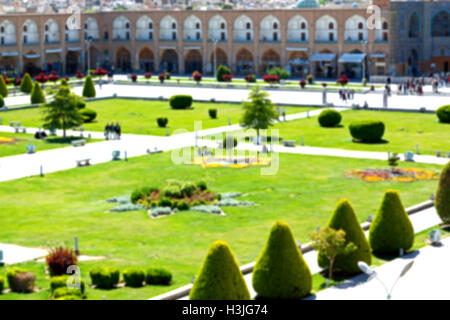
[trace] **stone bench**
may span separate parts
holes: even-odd
[[[79,146],[84,146],[86,144],[86,140],[82,139],[78,139],[80,140],[76,140],[72,141],[72,143],[74,147]]]
[[[72,131],[76,131],[83,132],[84,131],[84,127],[80,126],[81,127],[74,127],[73,126]]]
[[[17,127],[21,127],[21,122],[17,122],[11,121],[10,124],[10,126],[14,128]]]
[[[90,166],[90,160],[92,159],[83,159],[79,160],[76,160],[77,164],[77,167],[88,166]]]
[[[15,129],[15,133],[26,133],[26,128],[24,127],[14,127]]]
[[[449,159],[450,157],[450,151],[436,151],[436,157],[441,157],[442,154],[442,156],[446,155]]]
[[[288,147],[295,147],[296,141],[292,140],[283,140],[283,146]]]
[[[156,149],[156,148],[152,150],[149,148],[146,150],[148,154],[162,153],[163,151],[159,149]]]

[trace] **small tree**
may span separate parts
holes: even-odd
[[[39,83],[36,82],[34,85],[31,95],[31,103],[34,104],[46,103],[45,95],[40,86]]]
[[[57,129],[55,128],[63,129],[63,137],[66,138],[66,129],[74,126],[78,126],[84,122],[84,118],[78,107],[79,102],[81,98],[78,96],[70,92],[70,88],[66,86],[61,86],[55,96],[53,101],[42,106],[44,115],[44,128],[49,129]]]
[[[8,94],[8,90],[5,80],[3,76],[0,76],[0,94],[2,97],[6,97]]]
[[[33,82],[29,73],[26,73],[23,78],[20,85],[20,91],[24,92],[25,93],[31,93],[31,92],[33,88]]]
[[[218,82],[222,82],[226,80],[223,79],[223,75],[225,74],[227,74],[231,75],[232,74],[231,70],[227,67],[223,65],[219,65],[217,68],[216,74],[216,78]]]
[[[244,112],[241,122],[241,126],[245,128],[251,128],[257,131],[258,140],[259,142],[260,129],[266,129],[274,123],[278,119],[278,115],[271,100],[268,97],[268,93],[260,90],[259,86],[255,86],[250,92],[248,100],[244,102],[243,106]]]
[[[436,196],[435,204],[436,210],[438,214],[444,223],[450,223],[450,162],[448,162],[446,166],[443,168],[441,173],[437,191]]]
[[[83,88],[83,97],[86,97],[91,98],[96,96],[96,92],[92,78],[92,76],[88,75],[85,80]]]
[[[342,229],[338,230],[329,227],[325,227],[317,232],[311,234],[312,243],[312,247],[317,250],[328,259],[328,278],[332,280],[333,273],[333,269],[335,260],[338,255],[345,255],[351,253],[357,249],[355,245],[351,242],[346,243],[345,235],[346,233]]]

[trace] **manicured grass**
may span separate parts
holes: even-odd
[[[72,146],[71,141],[81,139],[78,137],[67,137],[65,140],[61,137],[53,137],[51,136],[44,140],[40,139],[35,139],[33,134],[29,134],[17,133],[12,133],[0,132],[0,137],[11,138],[17,139],[12,143],[0,144],[0,157],[2,157],[21,154],[25,154],[27,149],[27,145],[31,143],[35,145],[36,149],[36,152],[46,150]],[[86,139],[86,143],[97,141],[93,139]]]
[[[44,177],[31,177],[0,184],[0,238],[2,243],[11,243],[33,247],[52,247],[64,244],[73,248],[73,237],[78,236],[82,254],[97,256],[107,256],[105,260],[80,263],[82,277],[88,280],[89,270],[96,266],[117,266],[122,270],[130,266],[149,267],[166,267],[174,273],[174,284],[168,287],[148,286],[139,289],[123,288],[107,291],[88,288],[87,294],[90,299],[100,299],[103,295],[108,299],[145,299],[189,283],[201,266],[204,257],[211,243],[218,239],[226,240],[242,265],[256,259],[265,242],[271,226],[279,218],[290,225],[297,240],[305,244],[309,239],[309,234],[319,226],[325,225],[337,201],[348,196],[354,207],[359,219],[363,221],[376,210],[385,190],[391,187],[399,191],[405,206],[411,206],[427,199],[436,188],[437,181],[419,181],[412,183],[396,183],[390,182],[370,183],[344,177],[347,169],[385,166],[384,162],[363,160],[281,154],[279,172],[274,176],[261,175],[258,166],[243,169],[221,168],[207,169],[194,165],[173,165],[170,152],[130,159],[126,162],[111,162],[99,165],[49,174]],[[221,216],[185,211],[157,219],[150,219],[145,211],[118,213],[105,213],[115,205],[104,202],[109,197],[128,195],[136,188],[144,185],[161,186],[166,180],[172,178],[195,181],[204,180],[211,190],[218,192],[241,192],[246,195],[242,199],[256,202],[260,206],[248,207],[225,207],[226,216]],[[39,288],[48,289],[48,280],[43,272],[43,264],[27,263],[26,267],[36,272]],[[0,299],[40,299],[49,298],[49,293],[42,291],[27,295],[6,294],[0,295]],[[439,170],[439,166],[416,164],[415,167]],[[0,268],[0,274],[4,274],[4,268]]]
[[[289,140],[296,140],[299,146],[301,137],[303,137],[305,146],[334,148],[371,151],[388,151],[400,153],[407,151],[414,151],[417,143],[419,147],[420,154],[435,154],[435,150],[446,151],[450,151],[450,124],[439,123],[436,115],[432,114],[373,111],[354,110],[342,111],[342,126],[335,128],[326,128],[320,127],[317,116],[310,118],[278,123],[271,128],[279,129],[280,139]],[[352,142],[352,138],[349,131],[349,124],[353,121],[365,119],[375,119],[383,121],[386,127],[384,137],[385,142],[372,144]]]
[[[97,113],[96,122],[83,124],[85,130],[96,131],[103,131],[106,124],[112,122],[119,122],[122,128],[122,133],[129,133],[158,135],[162,136],[166,134],[166,128],[158,128],[156,119],[160,117],[167,117],[169,121],[168,124],[170,134],[179,129],[184,129],[190,131],[194,131],[194,121],[202,121],[202,128],[205,129],[228,125],[228,118],[230,118],[233,124],[240,122],[242,111],[242,105],[238,104],[204,103],[194,102],[192,109],[184,110],[172,110],[168,101],[159,101],[116,99],[95,101],[87,103],[87,108],[94,109]],[[11,121],[20,121],[24,127],[38,127],[42,126],[42,114],[40,109],[27,109],[6,112],[1,114],[4,123],[8,123]],[[287,114],[302,112],[308,109],[296,107],[286,107]],[[208,109],[218,109],[218,119],[211,119],[208,114]]]

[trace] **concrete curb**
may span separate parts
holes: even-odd
[[[184,286],[161,295],[152,298],[147,300],[176,300],[181,298],[187,296],[192,288],[193,284],[189,284]],[[407,207],[406,212],[410,215],[432,207],[434,206],[434,201],[428,200],[408,208]],[[241,272],[245,275],[252,272],[255,264],[255,262],[251,262],[240,267]],[[302,254],[304,254],[314,250],[310,242],[306,244],[301,246],[301,250]],[[370,226],[370,222],[365,222],[360,225],[364,231],[368,230]]]

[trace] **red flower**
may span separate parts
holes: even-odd
[[[77,79],[81,79],[84,78],[84,74],[79,70],[78,69],[75,75],[75,76]]]
[[[145,72],[145,77],[146,79],[150,79],[152,77],[152,73],[148,72],[146,74]]]
[[[268,83],[278,83],[279,81],[279,77],[276,75],[266,75],[264,76],[263,77],[263,81],[264,81]]]
[[[336,81],[342,85],[346,85],[349,81],[349,79],[344,72],[339,78],[339,79]]]
[[[36,75],[35,80],[40,83],[46,83],[48,81],[48,77],[42,72],[37,76]]]
[[[133,73],[134,74],[130,74],[132,75],[130,76],[133,82],[136,82],[137,80],[137,74]]]
[[[226,82],[231,82],[233,77],[233,75],[231,74],[223,74],[222,76],[222,80]]]
[[[11,81],[4,75],[2,75],[3,78],[6,84],[10,84]]]
[[[103,76],[107,74],[108,73],[107,70],[100,67],[98,67],[94,72],[93,74],[96,76]]]
[[[196,82],[200,82],[202,79],[202,74],[200,72],[196,71],[195,71],[192,76],[193,78]]]
[[[57,71],[52,71],[50,75],[47,77],[49,81],[55,82],[59,80],[60,77],[59,76],[56,72]]]

